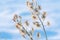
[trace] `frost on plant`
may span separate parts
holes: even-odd
[[[26,4],[28,8],[31,13],[31,19],[35,21],[31,21],[33,22],[31,23],[34,25],[30,25],[33,26],[37,28],[41,28],[42,26],[46,39],[47,40],[48,40],[46,32],[44,25],[44,23],[46,16],[46,12],[45,11],[41,13],[40,14],[41,8],[42,10],[41,6],[37,4],[36,0],[31,0],[33,2],[30,2],[30,0],[28,0],[26,2]],[[22,36],[22,37],[26,38],[26,35],[28,35],[29,39],[27,40],[34,40],[33,34],[35,30],[33,29],[35,28],[31,27],[31,30],[29,31],[25,28],[29,28],[29,26],[30,26],[29,20],[26,20],[23,25],[22,21],[22,17],[17,15],[16,13],[13,18],[13,20],[15,23],[17,29],[19,29],[19,31]],[[38,32],[36,36],[39,40],[41,36],[42,36],[40,32]],[[48,20],[47,23],[48,27],[50,24],[50,22]],[[35,20],[40,20],[38,21]],[[24,25],[25,23],[25,27]]]

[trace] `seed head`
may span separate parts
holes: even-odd
[[[43,12],[42,17],[43,20],[45,20],[46,16],[46,12]]]
[[[18,15],[16,13],[13,18],[13,21],[16,22],[16,20],[18,17]]]
[[[37,7],[36,9],[34,9],[35,12],[39,12],[38,11]]]
[[[28,5],[29,9],[33,9],[33,3],[32,3],[28,1],[27,2],[27,7]]]
[[[21,26],[22,28],[22,24],[16,23],[16,27],[19,29]]]
[[[29,1],[26,2],[26,3],[28,7]]]
[[[32,36],[30,36],[30,40],[33,40]]]
[[[50,26],[50,22],[48,21],[47,20],[47,25]]]
[[[24,36],[26,33],[24,30],[20,30],[20,33]]]
[[[41,10],[41,6],[38,5],[38,10]]]
[[[21,18],[23,17],[19,16],[20,19],[23,19]]]
[[[38,31],[37,36],[39,39],[40,37],[40,33]]]
[[[29,26],[29,22],[27,21],[25,21],[25,23],[28,27]]]
[[[39,22],[33,22],[34,25],[36,25],[36,27],[40,27],[40,26]]]
[[[32,15],[32,19],[37,20],[37,16],[36,15]]]

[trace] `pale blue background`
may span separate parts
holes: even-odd
[[[25,2],[26,2],[26,0],[0,0],[0,40],[27,40],[22,37],[21,36],[17,28],[15,27],[14,22],[12,21],[13,15],[15,13],[20,15],[26,18],[25,19],[27,19],[26,17],[28,17],[30,15],[28,14],[29,12],[28,12],[29,10],[28,10]],[[38,0],[39,2],[37,3],[42,6],[42,10],[46,11],[48,15],[49,20],[51,21],[51,26],[50,27],[46,27],[47,35],[48,35],[48,38],[49,40],[60,40],[60,0]],[[41,32],[41,36],[42,36],[41,39],[43,38],[45,40],[44,38],[46,38],[44,37],[43,31],[38,30]],[[35,40],[38,40],[35,38],[35,34],[36,34],[37,30],[35,31],[34,35],[33,35]],[[30,19],[28,18],[28,19]]]

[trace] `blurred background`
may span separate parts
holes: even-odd
[[[26,19],[30,20],[29,19],[30,17],[30,13],[26,5],[26,0],[0,0],[0,40],[27,40],[29,39],[24,39],[20,34],[18,30],[15,26],[15,25],[12,19],[14,14],[16,14],[20,15],[24,18],[23,21]],[[41,5],[42,9],[42,11],[46,11],[47,13],[47,19],[45,20],[49,20],[51,23],[52,24],[48,27],[47,25],[45,28],[48,36],[48,40],[60,40],[60,0],[37,0],[39,5]],[[41,39],[42,40],[42,39],[45,40],[44,34],[43,31],[38,30],[40,31],[38,32],[41,32]],[[33,36],[34,40],[37,40],[35,35],[37,35],[35,34],[39,31],[37,30],[35,31]],[[27,17],[28,17],[28,18],[27,19]],[[40,40],[40,39],[39,38],[39,40]]]

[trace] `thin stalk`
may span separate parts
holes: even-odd
[[[23,26],[22,24],[23,29],[26,31],[26,32],[29,37],[30,35]]]
[[[40,23],[41,22],[43,29],[44,33],[46,37],[46,40],[48,40],[45,28],[44,29],[44,25],[40,17],[38,16],[40,15],[37,15],[39,19]]]
[[[22,27],[24,29],[28,36],[30,36],[30,35],[24,27],[23,24]],[[21,25],[22,23],[20,19],[20,21]]]

